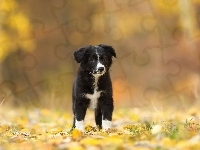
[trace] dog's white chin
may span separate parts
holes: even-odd
[[[101,76],[105,74],[104,70],[103,72],[97,72],[91,74],[94,76]]]
[[[103,75],[103,73],[94,73],[96,74],[91,74],[96,78],[97,78]]]

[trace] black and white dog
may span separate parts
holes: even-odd
[[[80,65],[73,87],[73,108],[74,118],[73,127],[79,130],[84,131],[84,120],[86,113],[87,108],[91,108],[95,110],[95,120],[96,124],[100,129],[102,128],[105,130],[111,128],[112,113],[114,108],[113,104],[112,85],[109,73],[109,69],[112,63],[112,56],[116,57],[115,50],[110,46],[101,44],[97,46],[90,46],[83,47],[78,50],[74,52],[75,59]]]

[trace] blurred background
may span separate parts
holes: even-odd
[[[156,111],[163,110],[168,106],[184,110],[187,106],[196,104],[199,100],[200,84],[200,53],[199,49],[200,43],[200,0],[113,0],[109,1],[103,0],[78,0],[74,1],[60,0],[0,0],[0,101],[1,105],[8,105],[29,107],[30,106],[38,106],[50,108],[71,109],[71,96],[73,80],[79,65],[75,61],[73,57],[73,52],[79,48],[86,45],[97,45],[101,43],[114,46],[118,57],[113,59],[113,65],[111,69],[111,75],[113,83],[115,107],[138,107],[142,108],[153,107]]]

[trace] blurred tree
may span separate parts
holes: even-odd
[[[26,17],[26,13],[22,12],[22,10],[20,9],[18,4],[16,0],[1,0],[0,5],[0,31],[1,36],[0,37],[0,60],[1,60],[6,57],[9,53],[17,50],[17,47],[27,51],[30,51],[34,49],[34,43],[31,37],[31,28],[30,23],[27,16]]]
[[[1,63],[0,72],[1,72],[0,77],[1,80],[0,85],[0,90],[1,92],[0,99],[5,99],[6,103],[10,100],[10,96],[8,99],[9,92],[11,92],[14,96],[15,98],[16,94],[16,91],[19,91],[20,87],[22,89],[27,84],[25,80],[21,71],[24,65],[25,61],[21,61],[24,59],[20,59],[27,51],[29,52],[33,50],[35,46],[34,43],[33,37],[31,33],[32,29],[27,15],[20,6],[18,1],[16,0],[0,0],[0,65]]]
[[[146,1],[142,0],[128,1],[119,0],[115,1],[90,0],[86,1],[79,0],[75,1],[51,0],[0,0],[0,60],[2,81],[9,81],[9,86],[16,85],[16,91],[23,91],[29,87],[28,83],[22,71],[23,67],[27,66],[31,67],[33,64],[37,64],[34,69],[27,71],[27,75],[32,84],[48,79],[49,88],[47,92],[42,91],[42,96],[46,92],[49,97],[50,90],[54,94],[56,98],[60,97],[69,101],[71,98],[71,91],[72,79],[75,74],[77,66],[72,56],[73,51],[84,45],[90,44],[95,45],[101,43],[105,43],[111,45],[116,49],[119,63],[123,62],[120,69],[124,69],[124,75],[119,68],[119,74],[114,67],[112,73],[114,77],[120,77],[125,80],[121,84],[119,79],[114,82],[115,88],[121,90],[126,86],[131,88],[127,93],[121,92],[117,92],[121,100],[130,90],[138,100],[143,99],[143,92],[147,86],[155,86],[163,91],[164,95],[169,95],[171,88],[166,81],[165,74],[172,71],[160,62],[161,55],[159,48],[151,49],[146,49],[150,59],[144,54],[144,50],[149,47],[160,44],[161,37],[165,45],[172,44],[172,47],[166,47],[163,50],[166,62],[172,59],[181,63],[182,70],[182,74],[193,67],[197,70],[199,62],[195,63],[190,60],[197,60],[193,55],[198,56],[197,53],[191,52],[191,45],[187,44],[188,38],[184,36],[187,29],[191,33],[199,34],[199,29],[195,25],[195,21],[200,24],[200,9],[199,0],[154,0]],[[31,90],[27,92],[23,92],[24,96],[29,96],[33,93]],[[181,78],[174,78],[174,84],[179,80],[183,83]],[[33,50],[28,57],[22,57],[27,55],[32,50]],[[124,56],[123,59],[119,60],[120,56]],[[190,70],[189,74],[194,74]],[[2,93],[0,88],[0,94]]]

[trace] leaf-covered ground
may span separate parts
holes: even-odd
[[[29,109],[16,108],[10,109],[1,107],[0,108],[0,150],[14,149],[15,150],[31,150],[46,149],[51,150],[58,149],[62,150],[64,149],[75,150],[92,149],[90,150],[107,149],[111,150],[120,149],[124,149],[147,150],[151,149],[160,150],[200,150],[200,127],[199,122],[200,112],[198,109],[192,108],[185,110],[175,110],[162,112],[156,111],[147,111],[136,108],[116,109],[113,116],[113,128],[107,131],[100,131],[95,127],[93,115],[92,111],[87,112],[85,134],[77,130],[70,131],[72,120],[72,116],[69,112],[35,108]]]

